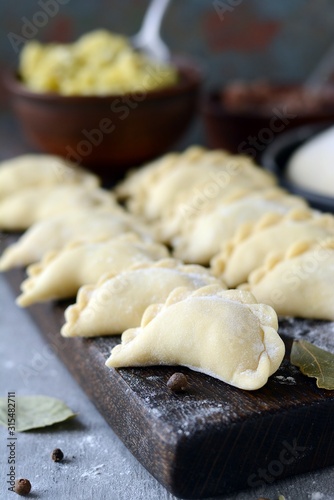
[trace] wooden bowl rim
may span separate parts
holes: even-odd
[[[260,120],[267,120],[272,117],[272,113],[262,112],[255,112],[251,110],[239,111],[234,112],[226,108],[220,100],[219,96],[224,90],[224,86],[220,90],[216,88],[210,90],[204,93],[201,100],[201,109],[204,114],[208,116],[212,116],[224,118],[231,118],[243,120],[245,119]],[[317,113],[307,113],[298,115],[297,119],[302,120],[315,119],[313,120],[334,116],[334,85],[330,85],[328,84],[321,87],[333,93],[333,108],[330,108]],[[300,84],[278,83],[276,84],[272,84],[272,87],[278,89],[294,89],[302,86]]]
[[[18,96],[37,101],[47,101],[51,103],[56,103],[61,101],[63,103],[89,103],[98,102],[130,97],[135,95],[139,92],[135,92],[120,94],[96,95],[74,95],[66,96],[55,93],[39,93],[29,90],[20,80],[17,71],[10,69],[6,69],[3,75],[3,82],[8,92],[13,96]],[[199,88],[203,80],[203,72],[199,65],[189,58],[185,58],[181,56],[173,56],[172,63],[178,70],[181,76],[180,80],[177,84],[160,89],[146,92],[145,99],[151,100],[176,96]]]

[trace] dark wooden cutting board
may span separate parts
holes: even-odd
[[[36,305],[28,309],[46,340],[50,344],[114,430],[133,454],[157,480],[175,495],[184,498],[202,498],[228,493],[253,486],[259,486],[292,475],[310,471],[334,464],[334,391],[319,390],[313,380],[304,376],[288,362],[292,336],[302,337],[315,334],[325,339],[334,338],[334,323],[302,320],[281,321],[280,330],[287,347],[287,355],[281,367],[264,388],[251,392],[238,389],[205,375],[178,366],[177,370],[186,373],[190,382],[190,389],[184,394],[174,394],[166,386],[167,379],[176,371],[174,367],[157,367],[115,370],[107,368],[104,364],[113,346],[120,342],[120,337],[88,339],[64,339],[59,332],[64,321],[63,314],[67,304],[59,302]],[[23,271],[14,270],[5,275],[17,294],[24,275]]]

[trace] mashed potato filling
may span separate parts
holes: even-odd
[[[176,84],[178,79],[177,69],[170,65],[156,62],[148,58],[145,54],[135,51],[132,47],[129,39],[124,36],[111,33],[105,30],[97,30],[84,35],[72,44],[42,44],[37,41],[32,41],[26,44],[21,53],[20,57],[19,72],[22,80],[31,91],[43,93],[56,93],[64,95],[99,95],[122,94],[134,92],[145,92],[162,88]]]

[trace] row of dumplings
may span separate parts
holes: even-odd
[[[181,154],[171,154],[128,177],[116,190],[116,196],[125,203],[130,212],[143,218],[153,226],[158,240],[171,246],[174,257],[181,259],[186,263],[194,263],[209,266],[214,275],[224,280],[229,288],[240,287],[253,293],[258,301],[271,305],[279,315],[330,320],[334,320],[334,218],[332,214],[325,214],[310,209],[304,199],[291,195],[275,185],[277,179],[269,173],[257,167],[246,157],[229,155],[222,151],[209,151],[199,147],[192,147]]]
[[[249,282],[242,290],[226,290],[225,282],[234,287],[226,271],[232,255],[250,235],[285,220],[297,221],[318,218],[321,224],[314,223],[320,241],[332,227],[331,217],[311,213],[302,199],[288,195],[273,185],[276,179],[244,158],[194,147],[181,154],[168,155],[132,174],[112,193],[100,188],[98,178],[57,158],[28,156],[10,161],[0,168],[0,228],[7,230],[28,229],[16,242],[7,248],[0,259],[0,270],[28,265],[28,277],[22,284],[22,293],[16,302],[24,307],[39,301],[74,297],[78,291],[76,303],[67,309],[62,334],[66,336],[89,336],[122,334],[122,344],[114,348],[107,362],[108,366],[136,366],[154,364],[180,364],[198,370],[245,389],[255,389],[265,384],[269,376],[278,369],[284,354],[284,345],[277,333],[277,315],[264,299],[258,305]],[[300,243],[295,255],[307,254],[311,247]],[[258,271],[253,283],[262,282],[263,272]],[[273,269],[279,263],[272,258],[267,268]],[[330,249],[330,241],[321,247],[327,254]],[[115,200],[126,200],[127,210]],[[241,224],[247,222],[256,226],[254,230]],[[242,282],[251,268],[245,266]],[[278,282],[275,296],[280,296]],[[211,262],[210,268],[199,265]],[[234,267],[239,271],[238,257]]]

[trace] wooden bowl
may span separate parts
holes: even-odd
[[[204,123],[207,142],[210,147],[227,149],[233,153],[248,154],[258,161],[265,150],[282,132],[308,124],[328,122],[334,122],[334,87],[326,89],[329,104],[328,108],[317,111],[298,113],[289,112],[287,106],[275,107],[269,112],[263,112],[256,108],[251,111],[231,111],[224,106],[221,98],[222,91],[214,90],[205,94],[201,103],[201,113]],[[273,85],[273,88],[297,90],[302,86],[296,85]]]
[[[182,136],[195,114],[202,77],[201,73],[196,65],[186,60],[175,60],[175,65],[179,71],[180,79],[178,84],[161,90],[120,95],[96,96],[65,96],[49,93],[34,93],[25,87],[14,72],[9,72],[5,75],[4,82],[10,96],[13,109],[18,118],[27,139],[35,148],[44,152],[64,156],[89,168],[104,179],[111,180],[119,179],[128,168],[140,164],[164,153]]]

